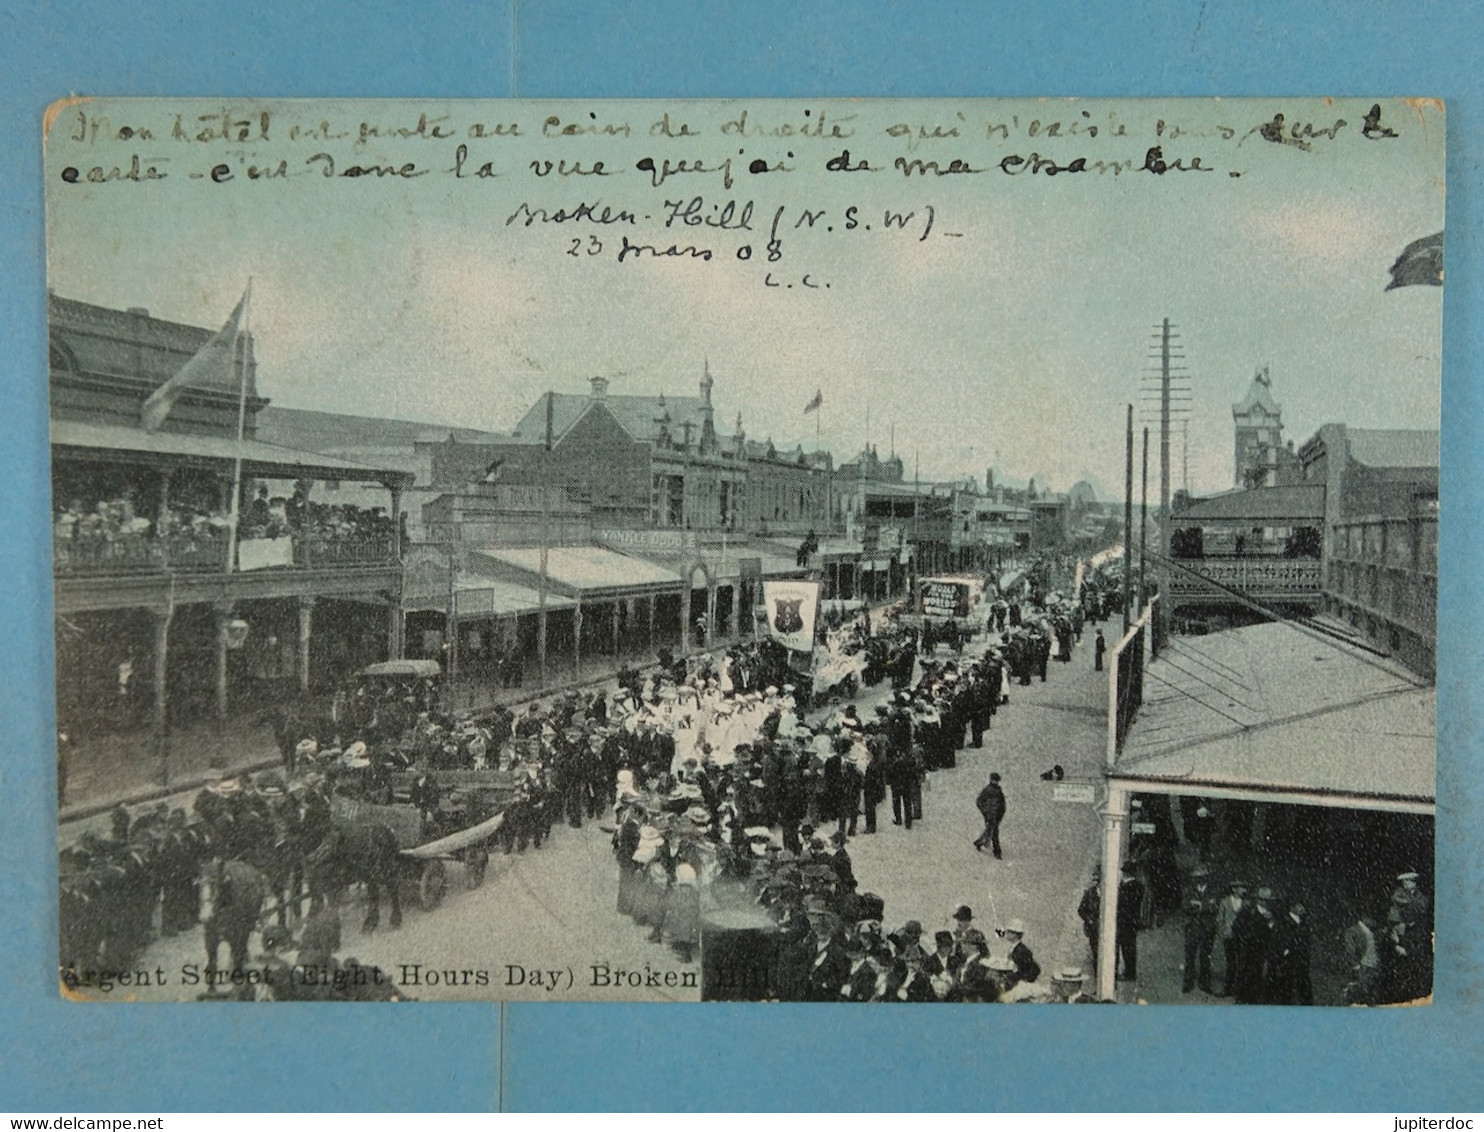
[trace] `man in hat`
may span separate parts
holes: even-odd
[[[1077,909],[1092,959],[1092,969],[1096,971],[1099,949],[1098,945],[1101,913],[1101,896],[1098,871],[1095,866],[1090,883],[1084,890]]]
[[[1185,949],[1182,984],[1182,993],[1189,993],[1197,984],[1208,994],[1213,993],[1211,978],[1211,956],[1216,937],[1217,919],[1221,903],[1210,884],[1209,869],[1204,865],[1197,865],[1191,872],[1184,903],[1184,920],[1183,929]]]
[[[976,805],[984,820],[985,828],[974,842],[975,851],[981,851],[987,844],[992,850],[993,856],[998,859],[1002,857],[999,835],[999,827],[1005,815],[1007,807],[1005,795],[1000,784],[1001,776],[997,772],[991,774],[988,784],[982,789],[976,799]]]
[[[1392,923],[1403,922],[1412,930],[1430,930],[1431,899],[1419,886],[1419,874],[1414,871],[1407,871],[1397,875],[1397,883],[1391,894],[1387,920]]]
[[[1095,634],[1094,645],[1094,669],[1099,672],[1103,671],[1107,645],[1105,637],[1101,629],[1098,629]]]
[[[1239,950],[1240,942],[1234,935],[1235,924],[1246,906],[1247,883],[1240,879],[1234,879],[1229,883],[1227,895],[1222,898],[1217,910],[1215,940],[1221,944],[1223,957],[1223,989],[1219,993],[1221,997],[1229,997],[1233,994],[1234,973],[1239,965],[1240,957]]]
[[[1014,965],[1019,981],[1029,983],[1037,981],[1041,972],[1041,968],[1035,959],[1031,950],[1024,942],[1026,931],[1024,922],[1018,918],[1012,918],[1005,926],[1001,933],[1006,942],[1010,945],[1009,959]]]
[[[862,776],[862,802],[865,820],[864,834],[876,834],[876,809],[885,798],[887,790],[885,765],[887,756],[887,746],[885,738],[878,734],[871,734],[867,740],[868,760]]]
[[[914,817],[913,799],[915,778],[917,774],[911,752],[910,738],[904,746],[899,746],[894,743],[888,748],[885,776],[890,789],[893,819],[893,824],[904,825],[908,831],[912,828]]]
[[[931,981],[936,997],[942,1001],[950,1001],[956,994],[957,975],[962,963],[962,955],[958,952],[954,932],[940,929],[934,936],[935,951],[924,960],[922,969]]]
[[[816,949],[807,979],[807,997],[810,1002],[839,1002],[842,989],[850,978],[858,957],[848,949],[844,934],[838,919],[825,902],[816,897],[806,898],[806,906],[816,943]]]
[[[1230,989],[1236,1002],[1240,1004],[1258,1004],[1270,1001],[1271,988],[1269,968],[1277,925],[1274,906],[1276,895],[1269,887],[1259,887],[1251,905],[1239,914],[1233,926],[1233,938],[1237,952],[1235,971]]]
[[[1430,936],[1412,927],[1404,919],[1394,919],[1387,924],[1378,943],[1380,966],[1378,977],[1378,1001],[1385,1003],[1411,1002],[1426,997],[1432,990],[1432,946]]]
[[[966,905],[960,905],[951,913],[952,931],[960,961],[964,958],[963,947],[963,940],[969,931],[974,930],[972,926],[973,916],[972,910]]]
[[[920,965],[929,957],[921,945],[922,926],[918,921],[910,920],[902,928],[888,937],[898,958],[909,958]]]
[[[851,739],[842,736],[836,740],[836,750],[839,754],[838,775],[836,782],[836,809],[838,832],[841,837],[856,835],[857,825],[863,788],[863,776],[860,768],[854,759],[854,745]]]
[[[1268,973],[1269,983],[1269,1001],[1277,1004],[1312,1006],[1314,1001],[1311,973],[1312,931],[1308,923],[1306,907],[1301,903],[1295,902],[1290,905],[1286,916],[1279,918],[1275,927]]]
[[[1065,967],[1058,970],[1051,980],[1056,1001],[1069,1004],[1077,1004],[1095,1001],[1081,991],[1085,980],[1082,970],[1077,967]]]
[[[1141,911],[1144,895],[1144,884],[1138,879],[1136,867],[1131,863],[1125,863],[1120,877],[1115,933],[1117,957],[1121,960],[1123,979],[1133,981],[1137,979],[1137,949],[1138,935],[1141,925]]]

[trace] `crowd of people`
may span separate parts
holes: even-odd
[[[998,947],[970,924],[971,913],[930,939],[914,921],[886,933],[882,899],[858,889],[848,847],[851,838],[876,834],[879,812],[890,796],[892,821],[907,830],[924,817],[922,782],[931,771],[951,767],[965,745],[980,746],[1005,693],[1002,648],[992,647],[981,660],[919,658],[913,675],[865,720],[850,703],[809,724],[793,685],[757,685],[773,675],[752,647],[731,651],[718,668],[705,657],[683,670],[662,671],[640,689],[621,692],[609,718],[635,739],[617,743],[614,851],[618,867],[617,908],[686,960],[696,952],[706,915],[718,909],[763,909],[773,940],[767,985],[750,987],[751,997],[835,1001],[996,1001],[1006,997],[1075,999],[1082,976],[1038,984],[1040,968],[1023,939],[1024,925],[1012,920],[996,937]],[[913,631],[890,625],[884,630],[892,645],[875,670],[883,674],[918,646]]]
[[[1215,869],[1200,859],[1182,874],[1167,855],[1146,850],[1122,865],[1115,936],[1116,977],[1125,980],[1138,979],[1139,934],[1163,924],[1177,902],[1182,943],[1181,993],[1200,991],[1241,1004],[1314,1005],[1315,935],[1311,910],[1300,893],[1285,893],[1277,881],[1253,882],[1249,872],[1233,867]],[[1354,1006],[1413,1002],[1431,994],[1433,954],[1431,900],[1419,885],[1419,874],[1409,870],[1398,875],[1384,906],[1364,909],[1344,930],[1338,943],[1348,969],[1336,1002]],[[1096,964],[1101,887],[1096,874],[1083,896],[1078,911]],[[1172,881],[1175,899],[1161,900],[1160,891]]]
[[[323,541],[380,539],[389,539],[395,531],[395,520],[381,507],[364,508],[354,504],[325,504],[309,499],[310,483],[300,480],[289,496],[271,496],[267,485],[259,485],[250,501],[243,508],[240,522],[242,537],[268,539],[287,537],[309,538]]]
[[[54,506],[53,542],[58,568],[64,570],[74,562],[94,566],[112,563],[120,566],[149,564],[168,541],[177,553],[194,545],[204,549],[226,537],[231,524],[229,511],[188,491],[162,508],[143,513],[132,492],[128,491],[95,500],[90,507],[80,496]],[[395,532],[394,519],[382,508],[365,508],[352,504],[325,504],[309,500],[309,484],[300,482],[289,496],[271,496],[266,484],[244,492],[245,500],[238,520],[242,539],[308,538],[323,542],[389,540]]]
[[[464,815],[446,771],[473,776],[497,789],[504,819],[491,848],[509,854],[541,849],[557,826],[601,822],[613,831],[617,910],[687,963],[695,958],[709,917],[726,908],[762,913],[771,947],[768,980],[749,989],[753,997],[837,1001],[1082,1001],[1080,970],[1044,979],[1016,920],[988,934],[960,921],[931,934],[913,921],[887,932],[884,901],[858,887],[849,851],[852,839],[876,834],[886,815],[906,832],[924,819],[924,783],[968,746],[979,747],[1014,686],[1045,679],[1050,660],[1067,661],[1086,623],[1102,618],[1117,586],[1091,574],[1076,601],[1021,592],[985,602],[981,626],[991,642],[976,659],[924,643],[920,624],[898,609],[856,613],[827,631],[826,663],[850,663],[865,686],[890,682],[885,701],[862,717],[854,703],[822,708],[807,670],[770,638],[735,646],[722,655],[660,656],[650,671],[623,670],[614,691],[576,691],[460,719],[441,712],[436,682],[414,675],[346,689],[326,717],[286,709],[277,725],[284,772],[211,784],[190,809],[116,810],[112,838],[88,835],[62,854],[62,962],[128,967],[156,932],[169,936],[195,923],[195,874],[210,856],[263,861],[262,845],[291,843],[305,854],[326,835],[337,795],[408,804],[420,813],[426,836],[449,830],[450,812]],[[1304,901],[1226,870],[1220,883],[1205,859],[1182,874],[1170,838],[1136,838],[1121,884],[1115,946],[1121,978],[1136,979],[1139,933],[1178,913],[1184,938],[1183,987],[1251,1003],[1312,1004],[1312,930]],[[1431,991],[1431,906],[1414,873],[1403,873],[1385,908],[1357,917],[1342,940],[1353,970],[1344,998],[1357,1004],[1410,1001]],[[975,800],[986,824],[974,847],[999,856],[1005,798],[996,773]],[[1100,887],[1095,877],[1078,907],[1096,963]],[[1209,813],[1199,808],[1185,822],[1194,844]],[[280,930],[272,934],[275,955],[297,942]],[[320,962],[324,929],[303,947]]]
[[[796,670],[787,651],[767,639],[684,659],[664,652],[650,672],[623,671],[615,692],[573,692],[461,719],[440,713],[434,684],[413,676],[346,690],[327,716],[285,709],[277,722],[283,772],[211,783],[192,808],[120,816],[114,840],[85,838],[64,855],[64,963],[129,964],[157,929],[164,935],[188,927],[194,914],[190,885],[207,856],[263,862],[262,845],[294,843],[302,855],[325,835],[335,796],[411,804],[422,813],[427,830],[449,803],[446,771],[480,772],[501,786],[504,818],[494,848],[510,854],[540,848],[556,825],[611,820],[619,867],[617,906],[686,961],[696,956],[704,910],[730,902],[766,909],[777,931],[779,975],[766,992],[771,997],[992,999],[1039,977],[1028,962],[1004,969],[1009,953],[965,926],[943,952],[911,924],[885,935],[872,897],[857,892],[847,847],[850,838],[874,834],[889,799],[891,821],[907,830],[923,818],[923,782],[932,771],[953,766],[962,747],[982,745],[1027,641],[1050,639],[1049,615],[1016,609],[1019,623],[978,659],[921,652],[919,630],[895,612],[873,634],[866,611],[831,631],[832,650],[855,661],[868,684],[891,680],[891,695],[864,720],[849,702],[810,724],[811,672]],[[847,977],[828,985],[843,958]],[[862,966],[877,976],[868,989]]]

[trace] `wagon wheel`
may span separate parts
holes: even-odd
[[[479,888],[484,881],[489,857],[489,851],[486,845],[480,844],[466,849],[464,857],[465,877],[466,887],[471,890]]]
[[[418,893],[420,906],[425,911],[431,911],[439,905],[446,890],[447,883],[446,870],[443,860],[435,857],[424,862],[418,880]]]

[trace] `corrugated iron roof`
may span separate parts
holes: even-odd
[[[1176,525],[1193,522],[1222,520],[1239,521],[1270,520],[1284,522],[1303,520],[1321,521],[1324,513],[1325,487],[1321,484],[1302,484],[1235,491],[1207,499],[1194,501],[1171,518]]]
[[[1147,665],[1144,702],[1113,773],[1120,780],[1180,781],[1198,794],[1202,785],[1258,792],[1281,791],[1362,801],[1367,798],[1430,804],[1436,796],[1436,693],[1400,668],[1277,622],[1195,637],[1172,638],[1161,658]]]
[[[335,451],[360,448],[405,448],[410,456],[413,445],[420,441],[442,442],[450,438],[463,442],[490,442],[502,439],[500,434],[485,431],[424,422],[379,418],[285,407],[274,405],[263,408],[256,414],[256,432],[259,439],[270,443],[312,451]]]
[[[410,474],[400,469],[376,467],[335,456],[299,450],[250,439],[242,441],[240,450],[236,438],[166,432],[148,432],[143,429],[54,419],[51,423],[51,442],[54,447],[75,448],[106,452],[145,454],[201,461],[233,461],[240,453],[251,474],[290,477],[359,479],[380,481],[384,479],[411,480]]]
[[[138,379],[158,385],[172,377],[221,329],[221,324],[208,328],[153,317],[143,310],[122,311],[48,293],[49,331],[54,343],[60,342],[70,361],[81,372]],[[192,387],[238,393],[238,377],[224,372],[220,381],[203,380]],[[248,370],[248,397],[257,398],[253,365]],[[253,359],[251,334],[245,336],[249,361]],[[232,310],[221,311],[222,324],[226,322]]]
[[[1394,430],[1346,429],[1351,457],[1359,463],[1372,467],[1437,467],[1439,463],[1439,432],[1435,430]]]
[[[551,547],[547,553],[547,576],[557,583],[578,591],[619,590],[627,588],[681,585],[681,576],[676,572],[644,559],[624,554],[599,546]],[[534,576],[539,575],[541,552],[538,547],[485,547],[476,550],[473,554],[517,568]]]

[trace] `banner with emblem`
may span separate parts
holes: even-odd
[[[812,651],[815,639],[815,630],[820,593],[819,582],[770,580],[762,583],[769,635],[789,649],[804,652]]]

